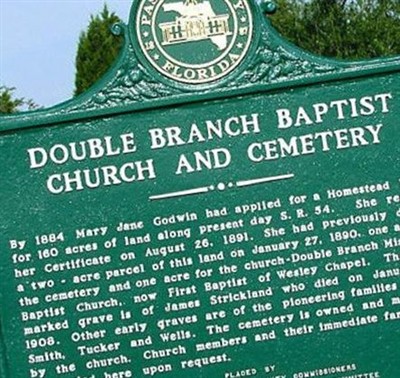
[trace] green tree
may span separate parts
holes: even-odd
[[[122,46],[122,37],[111,34],[111,26],[120,21],[119,17],[113,12],[111,14],[105,4],[103,10],[99,15],[93,16],[92,14],[87,30],[81,33],[79,40],[76,61],[75,89],[74,94],[77,95],[88,89],[92,85],[107,71],[115,60]]]
[[[20,98],[16,98],[14,95],[15,88],[12,87],[0,86],[0,114],[10,114],[18,112],[24,110],[32,110],[38,107],[31,99]]]
[[[356,59],[395,55],[400,53],[400,0],[394,0],[277,0],[279,10],[271,19],[273,24],[280,33],[297,45],[307,50],[320,55],[346,59]]]

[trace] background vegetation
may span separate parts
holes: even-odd
[[[309,1],[303,0],[277,0],[278,10],[271,18],[272,23],[279,32],[295,44],[309,51],[320,55],[342,59],[363,59],[395,55],[400,54],[400,0],[313,0]]]

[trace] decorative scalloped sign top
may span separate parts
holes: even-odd
[[[118,60],[103,78],[84,94],[52,108],[18,115],[2,117],[2,128],[7,131],[15,127],[17,117],[19,127],[23,127],[86,118],[102,114],[111,114],[185,103],[209,99],[215,99],[318,82],[326,82],[346,77],[361,77],[376,72],[398,69],[399,58],[370,60],[362,62],[342,62],[313,55],[287,42],[272,27],[265,13],[273,13],[277,9],[272,1],[263,0],[138,0],[133,2],[128,25],[116,24],[113,28],[114,34],[124,34],[125,42]]]

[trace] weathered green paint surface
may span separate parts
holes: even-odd
[[[257,5],[249,4],[254,21],[250,51],[232,71],[206,83],[186,83],[164,74],[139,51],[133,26],[141,3],[133,5],[130,25],[124,28],[127,42],[122,58],[101,83],[78,99],[47,110],[1,119],[0,154],[2,170],[0,236],[1,253],[0,276],[1,377],[229,377],[256,377],[356,376],[396,378],[400,367],[399,344],[400,296],[399,292],[400,226],[398,115],[400,103],[399,59],[346,64],[313,57],[281,41],[262,17]],[[168,54],[192,54],[196,41]],[[231,9],[225,4],[215,4],[216,9]],[[208,49],[204,39],[200,48]]]

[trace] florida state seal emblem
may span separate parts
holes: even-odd
[[[145,57],[152,66],[160,73],[176,81],[188,84],[199,84],[212,82],[225,76],[238,66],[243,60],[249,48],[252,39],[253,31],[252,13],[247,0],[143,0],[138,7],[135,20],[136,26],[137,39]]]

